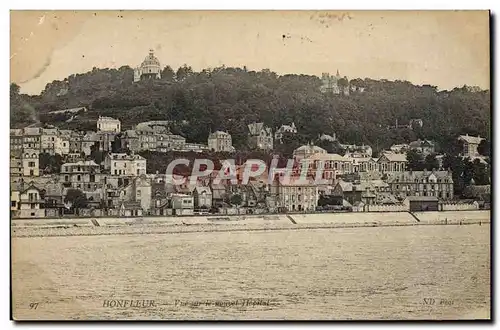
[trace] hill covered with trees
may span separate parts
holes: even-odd
[[[116,69],[95,69],[84,74],[72,75],[64,80],[49,83],[40,95],[32,96],[20,94],[18,85],[12,84],[10,92],[11,127],[22,127],[38,121],[63,128],[86,130],[95,130],[95,121],[99,115],[120,118],[124,129],[131,128],[141,121],[154,120],[170,120],[178,124],[173,127],[174,131],[186,137],[189,142],[206,142],[209,132],[217,130],[228,130],[233,137],[233,143],[237,149],[246,149],[247,124],[260,120],[274,129],[284,124],[295,123],[299,133],[293,144],[317,141],[319,135],[336,133],[341,143],[370,144],[375,152],[396,143],[402,143],[421,138],[437,141],[440,150],[448,150],[455,147],[456,138],[461,134],[480,135],[490,140],[490,91],[480,91],[465,87],[439,92],[434,85],[417,86],[405,81],[395,81],[364,79],[352,79],[351,83],[365,88],[365,92],[348,95],[326,95],[319,92],[320,78],[308,75],[279,75],[269,70],[249,71],[245,68],[230,68],[222,67],[195,72],[188,66],[181,67],[175,71],[167,65],[162,72],[162,79],[133,83],[133,70],[127,66]],[[90,110],[67,123],[66,117],[49,115],[50,111],[76,107],[85,106]],[[397,121],[403,125],[415,118],[423,119],[423,128],[387,128]]]

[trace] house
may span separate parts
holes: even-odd
[[[116,153],[112,153],[105,156],[104,165],[105,170],[113,175],[118,176],[138,176],[146,173],[146,159],[141,156],[136,154]]]
[[[19,192],[19,200],[18,217],[23,218],[41,218],[45,217],[44,201],[41,197],[39,188],[31,184],[25,189]]]
[[[46,217],[58,217],[62,216],[65,207],[63,199],[64,194],[64,190],[61,184],[56,182],[51,182],[43,185],[43,187],[41,190],[41,195],[45,202],[45,207]]]
[[[342,180],[339,180],[330,194],[336,196],[341,196],[350,203],[354,204],[357,202],[361,202],[365,205],[369,205],[378,204],[383,199],[384,193],[389,193],[389,185],[381,180],[364,181],[346,182]]]
[[[37,127],[25,127],[23,131],[23,149],[27,149],[36,150],[38,154],[39,153],[41,149],[41,128]]]
[[[311,143],[309,143],[309,144],[301,146],[293,151],[293,157],[297,160],[299,161],[303,159],[311,157],[312,155],[319,154],[327,154],[326,150],[318,146],[316,146]]]
[[[438,198],[433,196],[409,196],[403,201],[403,205],[407,207],[410,212],[433,211],[438,211]]]
[[[282,139],[284,134],[286,133],[289,134],[297,134],[297,129],[293,121],[291,124],[292,125],[284,125],[284,124],[279,128],[276,130],[275,135],[275,141],[279,141],[279,143],[283,143]]]
[[[377,163],[379,168],[378,170],[383,173],[388,172],[401,172],[405,171],[407,162],[406,154],[384,153],[378,158]]]
[[[391,191],[395,196],[402,198],[409,196],[421,196],[425,197],[430,196],[439,198],[445,200],[453,199],[454,193],[452,174],[447,171],[425,171],[408,171],[399,173],[395,173],[388,176],[387,183],[390,185]]]
[[[264,126],[264,123],[253,123],[248,125],[249,132],[248,143],[250,147],[254,149],[269,150],[273,150],[273,136],[271,128]]]
[[[172,194],[171,198],[171,202],[173,215],[193,215],[194,213],[194,200],[193,196],[188,195],[184,194]]]
[[[333,135],[323,134],[319,136],[319,140],[321,141],[334,142],[338,139],[336,139],[336,135],[334,132]]]
[[[61,166],[60,179],[64,187],[68,188],[79,189],[83,191],[94,191],[102,187],[101,179],[100,166],[92,160],[88,161],[80,161],[73,163],[66,163]]]
[[[141,207],[140,202],[128,201],[122,201],[119,206],[118,209],[119,211],[118,216],[125,217],[141,216],[143,215],[143,211]]]
[[[390,151],[394,153],[406,153],[410,148],[409,144],[395,144],[390,147]]]
[[[144,213],[147,214],[150,212],[152,204],[152,187],[150,179],[145,176],[147,175],[143,174],[133,180],[135,191],[135,201],[140,203],[140,205]]]
[[[156,151],[163,152],[167,152],[171,150],[183,150],[185,146],[185,138],[179,135],[177,135],[169,133],[160,133],[156,134]]]
[[[42,128],[41,131],[41,137],[40,135],[41,143],[41,153],[47,153],[51,155],[54,155],[56,150],[56,146],[59,134],[58,129],[50,129]]]
[[[54,149],[55,154],[64,155],[65,155],[69,154],[70,150],[70,139],[71,139],[70,135],[63,135],[61,132],[56,138],[55,142]]]
[[[11,152],[16,151],[21,152],[23,148],[23,129],[10,129],[10,148]]]
[[[340,144],[341,147],[345,150],[347,155],[351,157],[371,157],[373,152],[371,147],[367,145],[359,145],[351,144],[353,145],[347,144]]]
[[[210,187],[200,186],[196,186],[195,190],[194,191],[194,206],[196,209],[205,208],[210,209],[212,206],[212,193],[210,189]]]
[[[220,131],[215,131],[217,132],[210,133],[208,139],[208,146],[209,150],[215,151],[218,152],[234,152],[235,150],[233,146],[232,145],[232,138],[230,134],[226,132]]]
[[[417,141],[414,141],[409,144],[409,149],[417,152],[423,155],[424,156],[435,153],[435,145],[433,141],[427,140],[422,140],[418,139]]]
[[[288,211],[314,211],[318,203],[319,196],[317,184],[309,180],[303,180],[299,181],[297,177],[289,179],[288,182],[281,182],[277,179],[273,184],[277,190],[278,200],[278,206],[285,209]]]
[[[10,191],[10,199],[11,203],[10,210],[10,214],[11,218],[19,217],[20,202],[20,198],[21,186],[19,183],[14,183],[16,184],[11,184]]]
[[[478,136],[476,137],[467,135],[466,133],[465,137],[464,135],[460,135],[458,139],[459,141],[463,143],[463,149],[462,156],[465,157],[471,157],[471,158],[480,156],[479,152],[478,151],[478,147],[481,142],[481,141],[485,139]]]
[[[24,172],[23,171],[23,162],[21,158],[15,158],[11,157],[10,160],[10,174],[11,180],[17,180],[17,179],[22,177]]]
[[[121,124],[120,120],[111,117],[99,116],[99,117],[97,121],[97,131],[110,132],[112,132],[117,133],[121,131]]]
[[[22,157],[22,169],[23,167],[22,173],[23,171],[22,176],[27,177],[37,177],[40,175],[39,168],[39,150],[26,148],[23,150]]]
[[[212,193],[212,203],[214,207],[222,207],[228,195],[226,189],[226,187],[222,184],[213,184],[213,182],[210,186]]]

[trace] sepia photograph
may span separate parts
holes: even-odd
[[[16,321],[214,321],[298,321],[443,321],[492,319],[491,234],[492,132],[490,36],[491,12],[484,10],[10,10],[10,146],[10,319]]]

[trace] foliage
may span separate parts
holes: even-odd
[[[233,194],[230,198],[230,204],[234,206],[240,206],[243,200],[241,196],[242,195],[237,194]]]
[[[64,161],[61,155],[57,154],[53,155],[51,155],[47,153],[41,153],[39,156],[39,166],[40,170],[42,170],[44,174],[59,174],[61,169],[61,165],[65,162]]]
[[[66,194],[64,201],[65,203],[69,203],[71,204],[71,208],[75,209],[79,209],[87,207],[88,203],[86,196],[81,190],[77,189],[69,189]]]
[[[20,94],[15,85],[11,90],[11,127],[37,122],[37,116],[51,111],[81,106],[85,106],[90,110],[67,123],[60,118],[51,123],[66,127],[89,127],[99,115],[112,116],[121,120],[124,129],[131,128],[139,122],[149,120],[171,120],[178,123],[185,122],[179,129],[189,142],[206,142],[209,133],[219,129],[230,131],[235,148],[245,148],[248,134],[247,124],[256,121],[261,121],[274,130],[283,124],[296,123],[299,133],[289,139],[297,145],[313,141],[322,133],[331,134],[335,132],[341,142],[371,145],[375,154],[395,143],[409,142],[419,137],[436,141],[442,150],[451,150],[459,134],[481,135],[490,140],[490,91],[472,91],[464,86],[450,91],[439,91],[432,85],[417,86],[405,81],[392,81],[355,78],[350,82],[366,88],[364,93],[352,92],[349,96],[337,95],[324,95],[319,90],[322,81],[317,76],[288,74],[280,76],[270,70],[250,71],[239,68],[220,67],[196,72],[186,64],[176,70],[166,67],[162,72],[163,77],[159,80],[147,80],[133,83],[133,70],[127,66],[116,69],[95,69],[90,72],[73,75],[63,80],[50,83],[40,95],[31,96]],[[388,127],[396,122],[407,125],[412,118],[422,118],[424,127],[412,130],[408,128],[393,129]],[[275,144],[284,153],[289,154],[290,150]]]

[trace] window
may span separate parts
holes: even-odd
[[[67,175],[65,175],[65,182],[69,182],[69,176]]]
[[[33,202],[31,205],[30,203],[31,209],[35,209],[35,205]]]
[[[141,190],[137,190],[137,197],[141,197]]]
[[[29,162],[28,165],[28,167],[35,167],[35,162]]]
[[[30,176],[34,176],[34,171],[32,170],[30,170]]]
[[[32,211],[31,216],[35,216],[35,213],[33,212]]]
[[[95,175],[90,175],[90,182],[95,182]]]
[[[77,177],[77,181],[81,181],[81,177],[79,174]]]
[[[11,201],[11,207],[16,207],[16,201]]]

